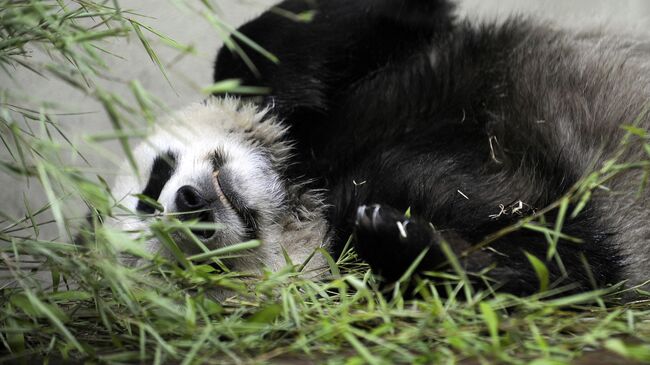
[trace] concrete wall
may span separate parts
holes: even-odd
[[[472,15],[491,16],[498,15],[502,16],[513,13],[519,13],[541,17],[561,22],[566,25],[577,24],[592,24],[609,23],[619,27],[639,31],[645,31],[650,24],[650,0],[465,0],[460,2],[462,11]]]
[[[143,21],[180,42],[186,44],[194,44],[198,54],[177,59],[178,53],[155,41],[154,46],[167,66],[173,89],[168,84],[146,54],[137,40],[120,41],[107,45],[108,49],[124,58],[109,57],[109,68],[123,80],[137,79],[172,109],[203,99],[199,89],[211,83],[212,62],[221,41],[210,24],[192,12],[174,6],[175,1],[153,0],[121,0],[122,7],[147,16]],[[460,2],[459,13],[473,17],[500,18],[513,13],[525,14],[550,19],[566,26],[590,24],[606,24],[614,28],[623,29],[641,34],[650,29],[650,0],[465,0]],[[27,97],[38,100],[48,100],[61,103],[65,110],[89,113],[76,116],[63,116],[59,118],[64,130],[86,153],[93,165],[108,174],[114,170],[112,162],[105,159],[106,153],[98,153],[84,144],[83,139],[84,135],[110,130],[110,124],[101,107],[88,98],[55,80],[45,78],[23,70],[18,70],[12,79],[0,72],[0,87],[11,89],[15,92],[24,92]],[[9,212],[16,217],[24,215],[24,195],[34,208],[40,207],[45,200],[38,184],[32,183],[28,189],[24,180],[17,179],[0,172],[0,211]],[[270,0],[219,0],[224,19],[235,26],[254,17],[276,1]],[[104,86],[126,97],[131,93],[121,83],[107,81]],[[109,143],[103,146],[108,150],[113,151],[119,156],[117,145]],[[44,236],[56,235],[55,230],[44,228]],[[43,59],[43,55],[36,53],[34,59]],[[7,155],[3,150],[1,156]]]

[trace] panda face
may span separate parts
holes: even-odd
[[[257,238],[267,223],[276,219],[281,210],[286,197],[285,189],[269,158],[259,146],[249,145],[241,135],[228,129],[215,133],[194,131],[187,126],[181,131],[176,127],[171,130],[159,133],[150,140],[151,145],[146,145],[137,153],[148,157],[147,162],[148,179],[141,187],[140,194],[158,202],[162,214],[174,216],[181,220],[197,220],[203,223],[216,223],[220,229],[200,229],[195,231],[196,236],[214,246],[222,246]],[[134,209],[140,214],[150,215],[156,213],[155,207],[143,199],[138,199]],[[190,252],[198,248],[186,247]]]
[[[133,151],[141,172],[136,174],[126,167],[116,180],[112,190],[113,196],[130,214],[113,217],[110,224],[129,231],[145,231],[152,220],[174,217],[182,221],[197,221],[203,224],[191,231],[209,250],[253,239],[259,239],[262,243],[260,249],[232,262],[231,269],[240,270],[260,269],[264,267],[278,268],[283,266],[283,248],[298,260],[308,257],[314,250],[326,242],[326,223],[318,207],[322,205],[315,194],[300,191],[282,179],[282,172],[287,163],[289,148],[283,140],[284,129],[264,112],[232,99],[215,99],[202,104],[189,107],[157,127],[153,134]],[[194,239],[181,231],[173,233],[174,240],[188,254],[202,252]],[[169,257],[159,242],[152,238],[147,244],[148,251]]]

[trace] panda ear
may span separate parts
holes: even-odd
[[[287,142],[283,140],[277,140],[270,143],[267,140],[266,143],[261,143],[260,145],[267,154],[276,170],[280,171],[285,169],[289,165],[288,160],[291,155],[292,149],[291,145]]]
[[[252,124],[244,130],[245,138],[251,142],[255,146],[260,147],[268,153],[274,162],[283,163],[290,156],[291,150],[291,145],[287,138],[287,127],[283,125],[269,112],[270,108],[266,108],[256,113]]]

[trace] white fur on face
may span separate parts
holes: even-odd
[[[109,218],[107,225],[130,231],[146,231],[148,224],[154,219],[178,213],[176,198],[180,187],[190,186],[207,195],[214,194],[215,207],[214,212],[215,222],[219,227],[212,237],[201,239],[209,250],[256,238],[262,242],[261,247],[240,257],[226,262],[231,270],[257,273],[264,267],[276,270],[285,266],[283,251],[287,252],[294,263],[302,263],[317,248],[327,244],[327,225],[323,216],[321,199],[311,192],[299,193],[300,189],[282,180],[281,171],[286,165],[290,147],[282,139],[285,130],[263,111],[234,99],[220,99],[214,98],[203,104],[195,104],[181,111],[155,128],[154,133],[133,151],[141,174],[137,176],[126,166],[116,180],[112,189],[113,195],[128,212],[136,212],[139,200],[134,194],[142,194],[149,181],[155,159],[161,156],[173,156],[174,164],[173,171],[156,198],[165,211],[154,217],[150,214],[131,214]],[[235,192],[255,218],[257,229],[253,238],[246,221],[222,191],[219,181]],[[179,234],[174,236],[180,247],[188,253],[201,252],[192,240]],[[171,257],[156,239],[147,241],[146,251]],[[319,254],[310,261],[309,268],[325,267],[325,261]]]

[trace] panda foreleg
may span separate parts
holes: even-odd
[[[464,270],[471,274],[473,284],[477,288],[492,287],[501,291],[519,295],[529,295],[546,288],[563,287],[566,292],[578,292],[592,289],[617,282],[617,256],[605,248],[604,236],[591,229],[580,220],[566,223],[567,232],[575,233],[586,239],[580,244],[560,240],[557,249],[559,260],[546,260],[548,243],[542,234],[524,229],[513,232],[492,242],[488,247],[477,248],[459,233],[452,230],[437,231],[427,220],[416,216],[406,217],[404,213],[387,205],[361,205],[357,210],[354,232],[356,251],[387,284],[399,280],[421,254],[426,251],[415,272],[444,269],[450,254],[454,255]],[[548,271],[548,282],[543,283],[533,265],[531,256],[544,263]],[[448,245],[450,251],[444,252],[442,244]],[[475,274],[482,272],[481,278]]]

